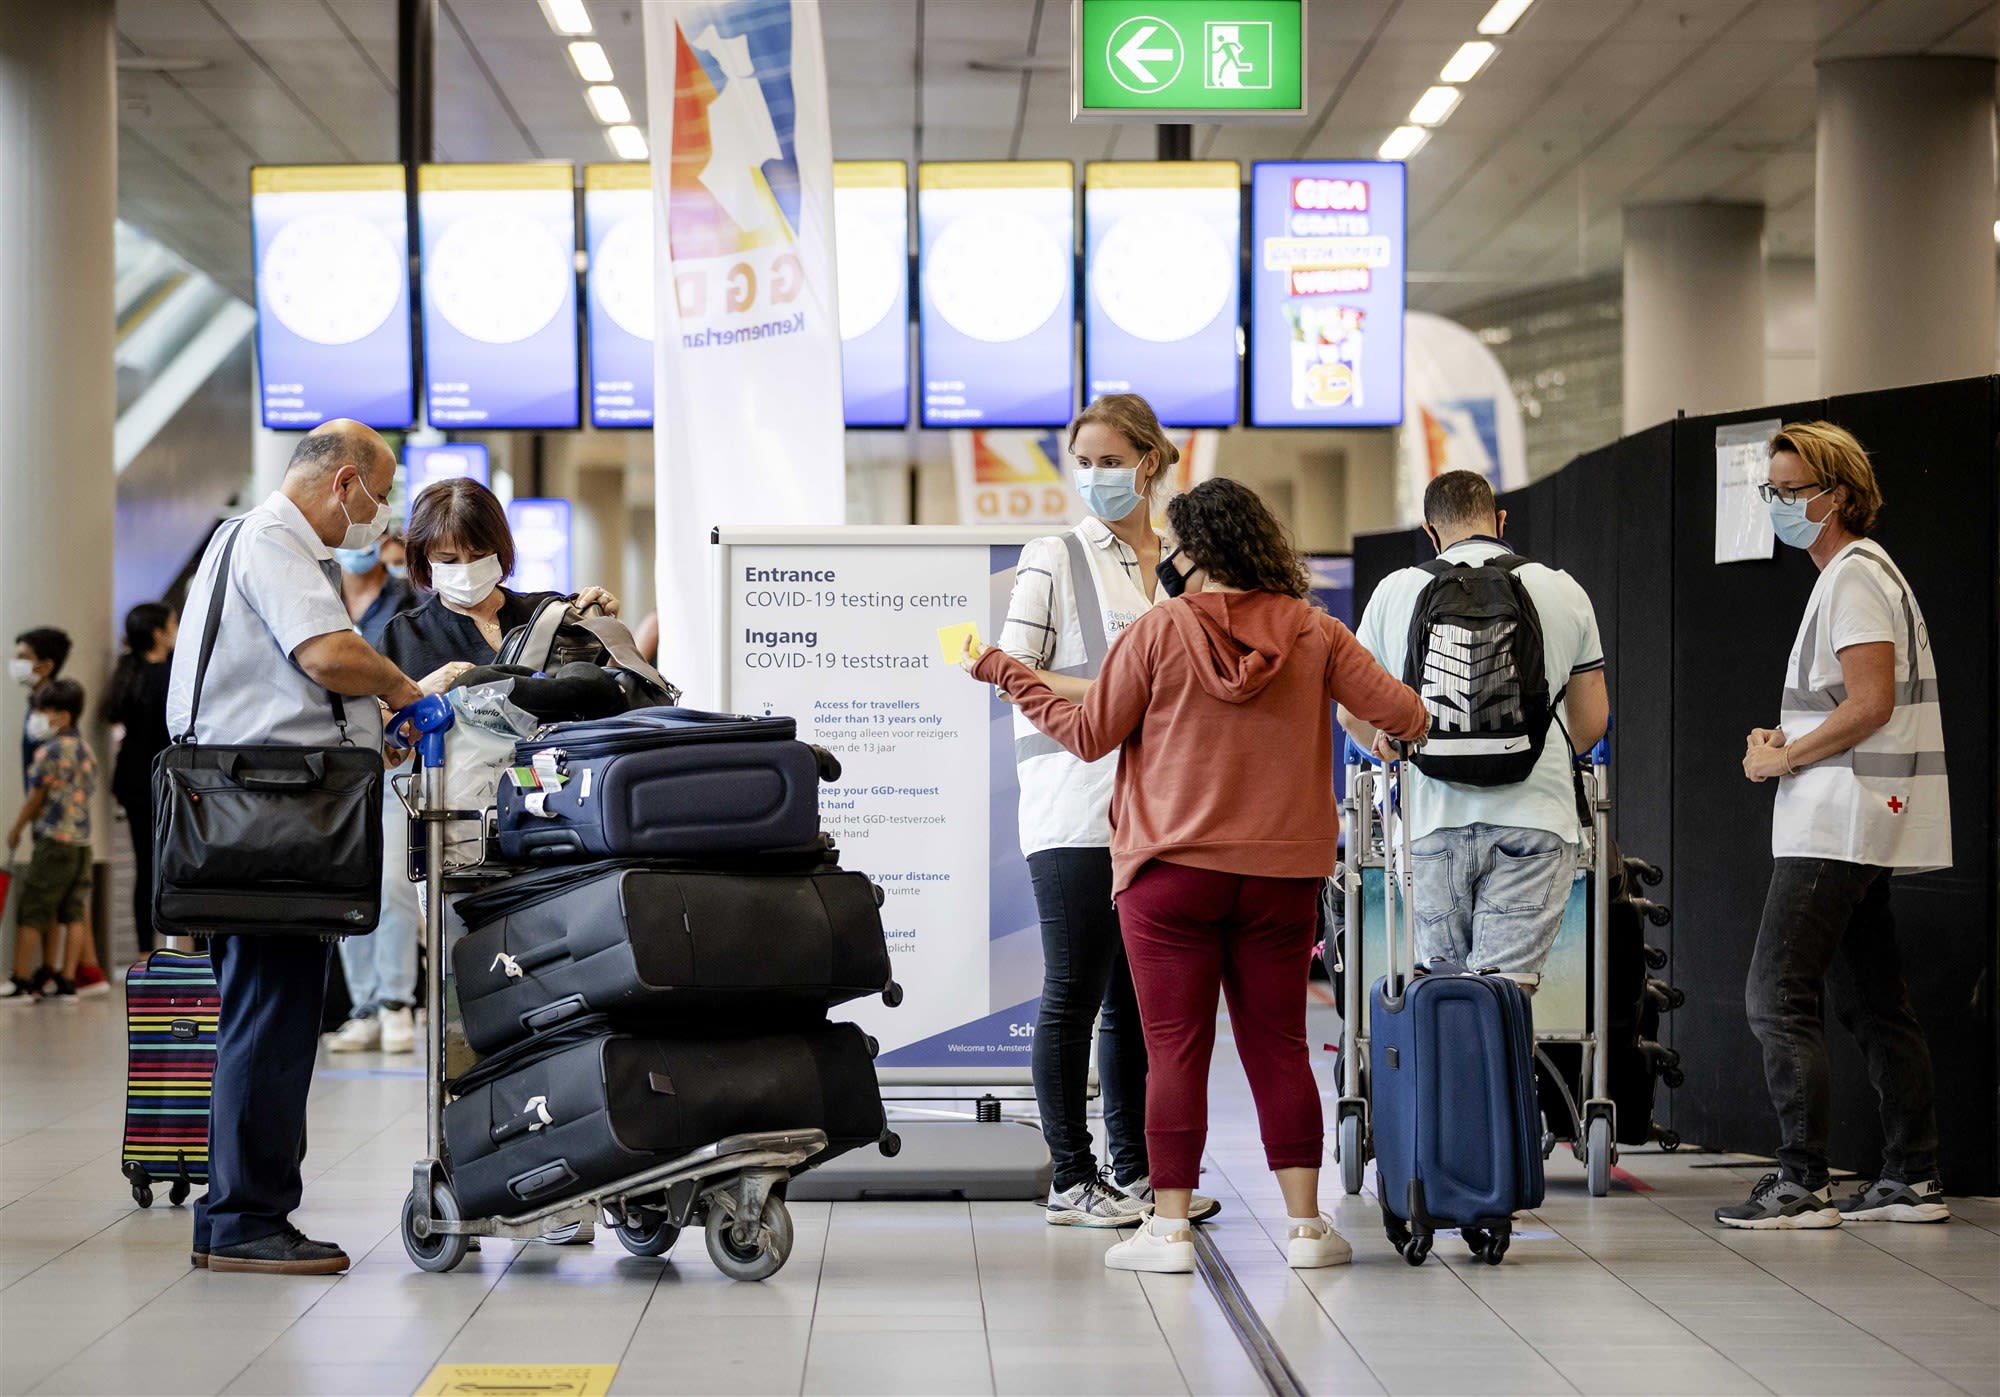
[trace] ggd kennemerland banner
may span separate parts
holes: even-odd
[[[656,275],[655,434],[661,669],[686,688],[691,703],[712,707],[715,654],[711,528],[720,525],[839,524],[845,512],[840,344],[832,231],[833,183],[824,46],[815,0],[651,0],[643,8],[652,132]]]

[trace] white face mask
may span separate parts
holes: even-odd
[[[431,568],[433,587],[442,598],[459,607],[476,607],[490,596],[504,574],[498,555],[488,555],[467,564],[433,564]]]
[[[348,512],[344,495],[340,500],[341,507],[348,520],[348,525],[338,549],[357,552],[371,548],[386,532],[391,521],[387,502],[375,499],[357,474],[354,481],[364,496],[378,507],[368,521],[357,523]]]
[[[34,662],[23,658],[16,657],[9,660],[8,672],[12,680],[23,687],[32,687],[35,681]]]
[[[29,715],[26,726],[26,733],[33,742],[39,743],[46,742],[54,733],[53,725],[43,712],[34,712]]]

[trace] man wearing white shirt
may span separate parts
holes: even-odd
[[[1890,904],[1890,877],[1951,866],[1949,800],[1936,670],[1923,617],[1907,581],[1880,545],[1868,540],[1882,499],[1864,448],[1844,428],[1816,422],[1787,425],[1772,441],[1768,484],[1761,487],[1778,539],[1808,552],[1820,572],[1786,668],[1779,727],[1751,731],[1741,765],[1752,782],[1780,781],[1773,819],[1774,868],[1745,993],[1750,1023],[1763,1049],[1768,1084],[1782,1129],[1778,1171],[1763,1177],[1746,1202],[1715,1211],[1724,1226],[1761,1229],[1823,1228],[1849,1221],[1941,1222],[1949,1217],[1937,1171],[1938,1138],[1931,1059],[1901,971]],[[1834,1201],[1828,1181],[1830,1075],[1820,1008],[1822,990],[1831,1013],[1856,1037],[1878,1096],[1886,1149],[1879,1178],[1848,1198]]]

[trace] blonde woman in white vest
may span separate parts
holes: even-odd
[[[1015,715],[1021,847],[1029,865],[1042,933],[1045,973],[1032,1057],[1035,1091],[1055,1173],[1045,1212],[1050,1225],[1121,1228],[1140,1224],[1153,1202],[1145,1140],[1146,1047],[1112,894],[1110,805],[1117,755],[1086,765]],[[1074,460],[1074,484],[1091,514],[1067,533],[1034,540],[1023,548],[999,648],[1036,671],[1064,698],[1082,703],[1119,633],[1181,586],[1180,573],[1150,518],[1179,454],[1143,397],[1114,393],[1098,398],[1071,424],[1066,445]],[[1086,1113],[1092,1029],[1101,1014],[1097,1056],[1110,1164],[1098,1165]],[[1192,1220],[1214,1215],[1215,1201],[1197,1198]]]
[[[1857,439],[1832,423],[1789,424],[1773,438],[1765,497],[1778,539],[1809,554],[1820,572],[1784,675],[1779,727],[1750,732],[1742,768],[1751,781],[1779,780],[1773,823],[1774,868],[1745,993],[1750,1022],[1763,1050],[1767,1081],[1780,1122],[1779,1170],[1761,1180],[1745,1203],[1716,1210],[1724,1226],[1761,1229],[1825,1228],[1848,1222],[1943,1222],[1948,1216],[1937,1168],[1938,1137],[1931,1058],[1900,968],[1890,904],[1891,877],[1951,866],[1950,813],[1936,669],[1923,616],[1910,585],[1882,547],[1868,538],[1883,500],[1872,466]],[[1835,1200],[1828,1179],[1829,1067],[1820,1007],[1822,990],[1831,1013],[1854,1035],[1877,1093],[1886,1147],[1879,1175],[1850,1196]]]

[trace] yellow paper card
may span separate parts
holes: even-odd
[[[963,660],[966,639],[970,638],[977,648],[979,641],[978,625],[975,621],[938,628],[938,635],[945,662],[950,665],[957,665]]]

